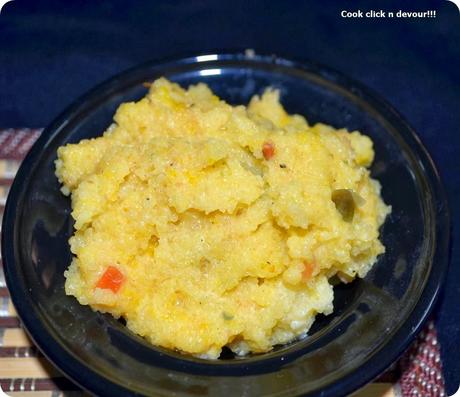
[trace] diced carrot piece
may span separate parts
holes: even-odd
[[[96,284],[96,288],[105,289],[110,289],[116,294],[120,288],[125,280],[125,277],[121,271],[117,268],[113,266],[109,266]]]
[[[263,145],[262,150],[263,155],[266,161],[270,159],[274,156],[275,152],[275,148],[273,144],[269,142],[265,142]]]
[[[312,277],[313,272],[315,268],[315,265],[312,263],[308,262],[304,262],[304,269],[302,273],[302,279],[307,281],[308,280]]]

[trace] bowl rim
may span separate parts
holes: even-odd
[[[367,368],[362,364],[354,371],[328,384],[324,389],[306,394],[313,395],[320,393],[324,396],[344,395],[353,392],[373,380],[401,356],[420,331],[432,311],[445,279],[450,259],[450,238],[451,230],[450,213],[447,202],[447,196],[438,171],[428,152],[413,129],[394,107],[373,90],[333,69],[310,60],[293,60],[273,55],[263,55],[240,52],[225,52],[223,53],[207,53],[177,58],[171,57],[158,60],[150,60],[109,78],[82,95],[69,106],[46,127],[22,162],[11,187],[6,203],[2,225],[2,253],[6,282],[13,302],[24,327],[35,343],[49,360],[67,376],[84,389],[102,395],[139,395],[119,384],[114,383],[75,358],[73,354],[52,338],[35,313],[28,305],[29,296],[27,288],[14,288],[21,280],[19,263],[15,243],[17,209],[36,163],[40,160],[42,148],[54,139],[65,126],[70,115],[79,110],[101,91],[114,87],[120,82],[149,67],[166,67],[176,64],[193,64],[202,65],[201,70],[214,63],[231,62],[245,62],[247,68],[260,64],[278,65],[285,68],[313,73],[378,108],[380,113],[384,113],[386,118],[398,125],[398,134],[402,136],[404,142],[411,144],[411,149],[421,161],[421,167],[432,190],[433,201],[436,211],[433,262],[429,276],[419,298],[412,311],[383,349],[375,353],[372,359],[377,364],[371,368]]]

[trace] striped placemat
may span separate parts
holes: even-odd
[[[86,394],[59,372],[42,354],[34,345],[23,329],[8,294],[2,265],[0,259],[0,386],[7,395],[19,397],[44,397],[81,396]],[[438,341],[436,337],[436,331],[431,321],[403,358],[382,376],[353,395],[359,397],[445,397]],[[9,188],[23,158],[40,134],[42,129],[0,129],[0,217],[2,217]]]

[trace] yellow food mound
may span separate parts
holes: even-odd
[[[379,228],[390,209],[381,201],[379,183],[370,178],[367,168],[373,160],[372,140],[358,132],[351,133],[320,124],[311,127],[300,115],[288,115],[280,104],[278,91],[268,90],[260,97],[255,96],[248,106],[231,106],[214,95],[206,85],[199,84],[186,90],[164,79],[153,82],[146,97],[138,102],[124,103],[117,110],[113,123],[102,137],[60,147],[55,169],[64,194],[71,194],[75,232],[69,241],[74,258],[66,273],[66,293],[75,296],[80,303],[125,319],[129,329],[157,345],[206,358],[217,358],[225,344],[238,354],[269,351],[274,346],[305,336],[317,313],[332,313],[333,291],[329,279],[337,274],[344,282],[364,276],[384,249],[379,240]],[[117,279],[113,281],[106,273],[109,267]]]

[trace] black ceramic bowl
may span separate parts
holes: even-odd
[[[159,63],[150,63],[124,73],[99,86],[76,102],[45,130],[24,161],[10,191],[3,222],[2,245],[7,282],[17,311],[30,335],[47,357],[67,375],[84,388],[98,395],[190,395],[263,396],[306,395],[337,396],[349,393],[370,381],[388,367],[406,349],[425,321],[439,292],[448,262],[449,221],[444,192],[432,161],[412,130],[394,109],[363,86],[327,68],[311,63],[298,63],[274,57],[225,54],[200,56]],[[65,294],[63,273],[72,258],[67,241],[72,232],[69,200],[60,193],[54,170],[57,148],[64,144],[100,135],[111,122],[113,114],[120,103],[141,98],[147,91],[142,83],[164,76],[185,86],[204,81],[221,97],[233,104],[246,104],[251,96],[270,86],[280,89],[282,102],[289,112],[305,115],[310,123],[321,122],[363,132],[374,140],[376,155],[371,174],[382,183],[384,201],[392,206],[393,211],[381,230],[381,237],[387,250],[366,278],[335,287],[335,312],[331,315],[318,317],[307,339],[277,348],[272,352],[240,359],[230,357],[211,362],[181,355],[151,346],[108,315],[96,313]]]

